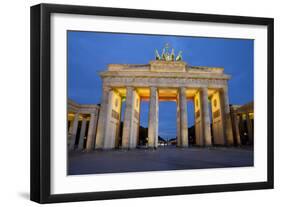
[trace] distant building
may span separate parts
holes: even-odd
[[[252,145],[254,141],[254,102],[251,102],[244,105],[231,105],[230,108],[232,124],[234,139],[235,144],[240,145]]]

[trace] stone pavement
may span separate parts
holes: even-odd
[[[68,169],[68,175],[90,174],[103,173],[137,172],[148,171],[178,170],[189,169],[219,168],[228,167],[238,167],[253,166],[254,161],[253,156],[253,149],[245,147],[242,148],[238,147],[220,147],[200,148],[196,147],[182,148],[177,148],[173,146],[167,147],[160,147],[156,150],[146,149],[120,150],[110,150],[86,152],[78,152],[80,151],[69,152]]]

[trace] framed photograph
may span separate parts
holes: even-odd
[[[46,203],[172,195],[262,189],[273,189],[273,19],[269,18],[187,13],[160,11],[63,5],[41,4],[31,7],[31,200],[41,203]]]

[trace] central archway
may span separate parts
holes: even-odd
[[[176,101],[168,100],[169,101],[165,100],[166,101],[159,101],[159,119],[158,138],[158,146],[164,146],[171,145],[176,146],[175,140],[176,142],[177,138],[177,105]]]

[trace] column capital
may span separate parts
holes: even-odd
[[[186,87],[180,87],[176,90],[178,90],[177,95],[177,99],[183,98],[182,97],[184,96],[186,100]],[[178,101],[180,100],[176,100]]]
[[[83,119],[85,119],[89,116],[86,114],[81,114],[82,118]]]
[[[114,93],[119,96],[122,97],[120,92],[115,89],[113,89]]]
[[[205,87],[202,87],[199,89],[203,92],[208,92],[208,87],[204,86]]]
[[[96,108],[95,111],[90,113],[90,119],[91,117],[92,116],[97,116],[98,110]]]
[[[158,92],[158,87],[154,86],[151,86],[149,87],[151,92]]]
[[[225,93],[228,93],[228,85],[224,85],[224,86],[220,88],[221,91]]]
[[[135,89],[135,87],[131,86],[126,86],[126,90],[130,90],[134,91]]]
[[[113,88],[109,86],[103,86],[102,89],[103,87],[103,91],[109,92],[109,91],[113,90]]]
[[[180,88],[178,89],[181,93],[186,91],[187,89],[188,88],[184,86],[180,86],[182,87],[178,87]]]

